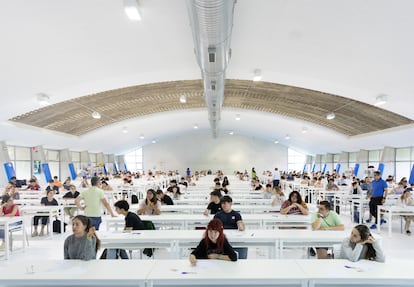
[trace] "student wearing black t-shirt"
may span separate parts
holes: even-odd
[[[160,189],[156,191],[156,195],[158,199],[161,203],[161,204],[166,205],[174,205],[174,203],[172,199],[169,195],[165,194],[164,193],[161,189]]]
[[[125,225],[124,229],[125,231],[130,230],[141,230],[145,229],[144,225],[139,216],[135,213],[129,211],[129,205],[127,201],[123,200],[118,200],[114,205],[117,213],[125,216]],[[129,259],[127,254],[125,250],[123,249],[108,249],[107,252],[107,259],[116,259],[118,254],[121,259]]]
[[[32,237],[38,236],[43,236],[44,234],[44,230],[49,220],[49,216],[34,216],[34,230],[32,234]],[[50,191],[47,191],[47,196],[42,198],[40,202],[42,206],[57,206],[58,204],[57,200],[54,197],[54,193],[52,190],[48,190]],[[40,233],[38,233],[38,225],[40,220],[42,224]]]
[[[203,214],[206,215],[213,214],[213,215],[222,210],[220,201],[221,195],[222,194],[218,191],[212,191],[210,194],[210,202],[207,207]]]
[[[205,232],[204,237],[200,242],[195,250],[191,254],[189,258],[191,264],[196,266],[197,259],[213,259],[231,261],[237,261],[237,255],[228,241],[224,234],[223,230],[223,226],[221,221],[217,219],[213,219],[208,224]]]

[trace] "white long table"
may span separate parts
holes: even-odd
[[[48,216],[49,218],[49,222],[51,230],[50,229],[49,235],[52,239],[53,235],[53,217],[56,216],[58,217],[61,214],[63,214],[63,208],[66,206],[62,205],[53,206],[31,205],[26,205],[21,207],[21,211],[23,216],[27,217],[28,215],[33,216]],[[61,231],[65,230],[64,229],[64,221],[60,219],[61,227]],[[29,226],[31,226],[32,225],[30,221]]]
[[[280,210],[280,205],[275,206],[271,206],[270,203],[267,205],[237,205],[233,206],[235,210],[239,211],[243,214],[252,213],[277,212],[281,211]],[[168,212],[189,213],[203,213],[207,206],[208,205],[162,205],[161,212]],[[131,206],[131,210],[137,210],[137,205]]]
[[[261,214],[245,214],[241,216],[246,226],[257,226],[262,228],[278,226],[291,227],[299,227],[297,226],[308,228],[311,224],[309,215],[283,215],[276,213],[265,213]],[[210,220],[211,220],[215,217],[211,215],[207,216],[201,214],[164,214],[157,215],[140,215],[141,220],[145,220],[152,221],[155,226],[167,226],[173,228],[177,226],[181,229],[187,229],[191,226],[206,226]],[[117,229],[122,226],[123,228],[125,222],[123,217],[112,217],[106,216],[102,219],[106,223],[107,231],[114,227]]]
[[[242,232],[235,230],[225,230],[225,234],[233,247],[265,247],[269,249],[269,254],[270,258],[283,258],[283,247],[333,247],[334,244],[340,244],[345,237],[349,236],[349,231],[323,231],[301,230],[269,230],[247,230]],[[187,248],[196,247],[203,236],[205,230],[139,230],[131,233],[113,232],[98,232],[103,248],[141,249],[146,248],[171,248],[174,258],[179,258],[179,252],[181,248]]]
[[[414,274],[412,271],[412,260],[390,260],[385,263],[381,263],[363,260],[358,262],[352,262],[345,260],[336,259],[334,260],[295,260],[309,280],[309,287],[320,286],[342,286],[346,285],[355,286],[365,286],[369,285],[380,286],[414,286]]]
[[[401,207],[399,206],[379,205],[378,208],[378,218],[380,218],[381,214],[388,214],[387,222],[388,224],[388,236],[391,237],[392,235],[392,216],[394,215],[407,216],[414,216],[414,206]],[[379,233],[381,230],[381,225],[379,222],[377,225],[377,232]]]
[[[10,240],[9,235],[10,232],[16,230],[21,230],[23,235],[22,237],[23,245],[23,250],[25,247],[26,241],[26,234],[23,217],[19,216],[9,217],[2,217],[4,216],[0,217],[0,229],[5,231],[4,232],[4,250],[5,254],[4,259],[9,259],[10,255],[10,250],[11,244]],[[1,278],[0,281],[1,283]]]
[[[27,258],[24,262],[8,262],[0,267],[1,277],[0,281],[1,285],[12,286],[137,286],[144,287],[145,285],[147,276],[154,267],[155,261],[121,260],[92,260],[88,261],[74,260],[43,260],[39,258],[35,258],[31,259]]]

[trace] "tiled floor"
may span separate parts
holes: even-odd
[[[33,257],[55,259],[63,259],[63,244],[64,240],[71,232],[71,227],[65,234],[55,234],[53,238],[45,237],[37,237],[33,238],[29,236],[29,246],[24,251],[18,250],[12,252],[10,260],[21,261],[28,257],[33,258]],[[386,254],[387,258],[411,259],[414,258],[414,248],[412,248],[414,241],[414,236],[409,236],[400,233],[400,221],[398,217],[395,217],[393,221],[393,230],[392,237],[389,238],[386,228],[388,223],[383,225],[381,232],[383,248]],[[305,249],[301,248],[297,249],[292,249],[284,251],[284,256],[288,258],[306,258],[306,254]],[[260,258],[267,258],[266,250],[249,248],[249,259]],[[157,249],[155,253],[156,259],[166,259],[170,258],[169,250],[162,250]],[[350,222],[349,216],[341,216],[348,230],[350,230],[354,224]],[[14,246],[18,247],[21,243],[15,240]],[[139,257],[138,253],[134,253],[134,259],[140,258]],[[184,252],[184,257],[187,257],[188,252]],[[104,224],[100,225],[104,228]],[[376,233],[374,232],[374,238]]]

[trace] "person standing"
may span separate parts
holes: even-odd
[[[280,184],[280,180],[281,178],[280,173],[278,169],[279,168],[275,168],[274,172],[272,174],[273,184],[273,188],[276,187],[278,187]]]
[[[99,230],[99,227],[102,221],[101,217],[102,209],[102,205],[105,207],[112,217],[116,217],[105,196],[104,191],[100,188],[100,181],[99,177],[95,176],[91,178],[91,187],[81,192],[79,196],[75,200],[76,204],[80,210],[84,210],[84,214],[91,219],[92,223],[96,230]],[[84,207],[80,203],[83,198],[84,202]]]
[[[380,205],[384,204],[387,196],[387,188],[388,186],[386,182],[381,177],[381,172],[379,171],[375,171],[374,174],[374,179],[371,183],[371,188],[369,192],[370,201],[369,203],[370,213],[375,219],[375,223],[370,226],[370,229],[375,229],[377,228],[378,220],[378,205]],[[381,219],[379,224],[385,223],[385,219]]]

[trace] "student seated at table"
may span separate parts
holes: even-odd
[[[33,225],[34,223],[34,230],[32,234],[32,237],[38,236],[43,236],[44,234],[44,230],[49,220],[49,216],[34,216]],[[47,196],[42,198],[40,202],[41,206],[57,206],[58,204],[57,200],[54,197],[54,192],[53,190],[49,190],[48,192],[47,190]],[[42,224],[42,225],[40,233],[38,233],[38,225],[40,220]]]
[[[1,211],[0,216],[9,217],[20,216],[20,211],[18,205],[17,205],[13,203],[13,199],[10,195],[6,194],[2,196],[1,205]],[[0,239],[3,240],[5,235],[4,232],[4,230],[0,230]]]
[[[406,188],[402,194],[401,195],[397,202],[397,205],[401,207],[414,206],[414,201],[412,197],[411,196],[411,188]],[[403,216],[405,220],[405,231],[407,235],[411,235],[410,227],[411,223],[411,221],[414,221],[414,216]]]
[[[35,181],[37,180],[31,179],[30,178],[29,184],[26,189],[27,190],[40,190],[40,185]]]
[[[8,195],[14,199],[20,199],[20,195],[16,186],[12,185],[8,185],[3,192],[3,196],[6,195]]]
[[[89,260],[96,259],[96,254],[100,247],[100,241],[96,234],[90,218],[83,215],[77,215],[72,221],[72,228],[73,234],[67,237],[64,243],[64,259],[72,259]]]
[[[237,255],[224,234],[222,222],[218,219],[213,219],[208,223],[203,239],[199,243],[195,250],[190,254],[189,258],[191,265],[196,265],[197,259],[213,259],[231,261],[237,261]]]
[[[207,216],[207,215],[211,214],[213,215],[222,210],[220,201],[221,197],[221,192],[219,191],[212,191],[210,194],[210,202],[207,207],[203,214]]]
[[[270,199],[272,196],[273,195],[272,190],[272,185],[270,184],[266,184],[266,186],[264,190],[263,191],[263,198],[266,199]]]
[[[80,194],[76,189],[76,186],[72,184],[69,187],[69,191],[63,195],[63,200],[65,200],[65,201],[77,198]],[[69,215],[70,219],[71,221],[78,209],[77,207],[65,207],[64,210],[65,213]]]
[[[129,211],[129,205],[127,201],[125,200],[119,200],[114,204],[116,212],[121,215],[125,215],[125,222],[124,231],[139,230],[143,230],[144,228],[145,230],[144,225],[139,216],[135,213]],[[124,249],[108,249],[106,259],[116,259],[118,253],[118,256],[122,259],[129,259],[128,255]]]
[[[138,205],[137,215],[159,215],[161,212],[161,204],[159,200],[158,200],[156,196],[156,192],[152,189],[148,189],[146,198],[141,200]]]
[[[239,212],[232,210],[232,198],[226,195],[222,197],[220,201],[221,205],[222,211],[215,214],[214,219],[220,219],[223,225],[224,229],[237,229],[240,231],[245,231],[245,226],[241,216]],[[234,249],[238,252],[238,259],[247,259],[248,248],[243,247]]]
[[[174,205],[174,203],[171,197],[163,192],[161,189],[158,189],[156,192],[157,199],[161,202],[162,205]]]
[[[341,221],[339,215],[335,211],[331,210],[331,204],[327,201],[321,201],[319,205],[318,212],[314,213],[311,219],[312,224],[311,225],[313,230],[344,230],[344,225]],[[327,259],[328,257],[327,252],[328,248],[316,248],[317,254],[318,259]]]
[[[371,235],[370,230],[366,225],[357,225],[352,229],[351,234],[349,238],[345,238],[342,243],[340,252],[339,259],[347,259],[353,262],[363,259],[381,262],[385,262],[385,256],[382,250],[379,242]]]
[[[282,204],[285,200],[285,196],[280,187],[278,186],[274,186],[272,190],[271,202],[271,206],[274,207]]]
[[[300,193],[297,191],[292,191],[289,195],[289,196],[288,200],[284,201],[281,206],[280,213],[283,214],[300,214],[307,215],[309,214],[307,206],[304,200],[302,200]]]
[[[48,185],[45,190],[47,193],[50,190],[54,191],[55,194],[59,194],[59,188],[56,184],[55,186],[55,182],[52,178],[50,181],[49,179]]]

